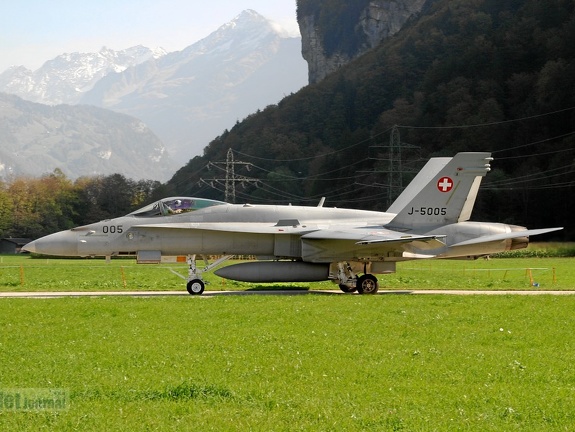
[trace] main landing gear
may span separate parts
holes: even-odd
[[[337,280],[339,283],[339,288],[346,293],[351,293],[356,291],[361,294],[375,294],[378,290],[378,280],[373,274],[365,274],[359,277],[357,276],[348,262],[340,262],[338,265],[338,271]],[[365,264],[364,266],[364,274],[365,272]]]
[[[377,293],[378,289],[378,280],[374,275],[370,274],[365,274],[358,278],[356,286],[358,293],[363,294],[373,294]]]

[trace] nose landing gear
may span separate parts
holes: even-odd
[[[187,261],[189,265],[187,284],[187,290],[190,295],[200,295],[204,292],[205,286],[202,276],[203,273],[211,270],[232,257],[232,255],[226,255],[219,258],[211,264],[209,262],[207,257],[202,255],[202,259],[206,265],[202,270],[198,269],[196,265],[196,255],[189,255]]]
[[[204,291],[205,287],[205,283],[200,279],[193,279],[187,283],[187,290],[190,295],[201,295]]]
[[[187,280],[186,288],[190,295],[201,295],[205,289],[205,283],[202,276],[204,272],[210,271],[225,261],[231,258],[233,255],[226,255],[221,257],[213,263],[210,264],[206,256],[202,256],[202,259],[206,265],[203,269],[198,269],[196,263],[196,255],[188,255],[187,262],[189,266],[188,276],[186,277],[171,269],[170,271],[183,279]]]

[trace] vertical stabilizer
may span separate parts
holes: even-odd
[[[472,210],[482,178],[490,171],[491,154],[487,152],[466,152],[457,154],[450,160],[441,157],[431,165],[427,165],[422,169],[423,175],[418,174],[406,189],[406,195],[402,194],[392,205],[389,211],[393,213],[392,209],[398,211],[396,217],[390,222],[389,226],[400,228],[434,227],[464,221],[470,218]]]
[[[388,209],[387,212],[397,214],[404,208],[411,203],[411,202],[420,191],[422,185],[426,184],[438,174],[452,158],[450,157],[438,157],[429,159],[423,168],[418,172],[416,176],[401,193]]]

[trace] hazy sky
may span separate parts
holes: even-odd
[[[70,0],[0,0],[0,72],[13,65],[23,65],[32,70],[39,68],[43,63],[63,53],[74,52],[97,52],[104,46],[118,51],[139,44],[152,48],[161,47],[169,51],[181,50],[211,33],[221,25],[232,20],[245,9],[252,9],[295,34],[299,32],[296,20],[296,0],[94,0],[90,1]]]

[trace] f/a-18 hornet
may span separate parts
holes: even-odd
[[[345,292],[374,293],[379,289],[376,274],[395,273],[397,261],[434,258],[475,258],[495,253],[528,247],[529,237],[561,229],[553,228],[529,230],[524,227],[506,224],[469,221],[482,178],[490,171],[491,154],[486,152],[464,152],[449,158],[432,158],[428,162],[386,212],[323,207],[323,199],[318,206],[294,206],[235,204],[199,198],[183,197],[166,198],[124,216],[48,235],[26,245],[25,250],[35,253],[59,256],[103,256],[136,255],[141,262],[160,262],[163,257],[188,255],[187,291],[194,296],[203,293],[205,285],[201,274],[218,266],[224,260],[235,255],[255,255],[258,260],[220,267],[215,274],[224,278],[250,282],[304,282],[332,280]],[[202,270],[196,267],[196,256],[202,257],[207,265]],[[214,255],[222,257],[210,265],[205,257]]]

